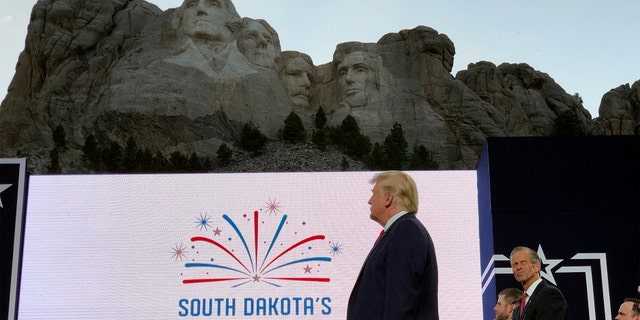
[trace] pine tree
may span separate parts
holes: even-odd
[[[145,149],[139,150],[137,151],[136,158],[138,162],[138,172],[157,172],[154,169],[153,165],[154,161],[154,156],[152,152],[147,148],[143,148]]]
[[[374,145],[370,155],[367,162],[367,165],[370,170],[382,170],[386,168],[387,167],[385,163],[385,155],[382,146],[377,141]]]
[[[188,159],[186,168],[188,172],[201,172],[205,171],[203,166],[202,161],[195,151],[194,151]]]
[[[109,146],[109,147],[104,149],[104,151],[101,155],[101,161],[109,172],[117,172],[121,170],[121,166],[123,155],[122,151],[122,147],[116,142],[112,141]]]
[[[131,173],[135,172],[139,172],[141,168],[140,166],[141,164],[138,158],[138,148],[134,138],[130,137],[127,141],[123,154],[122,161],[122,171]]]
[[[281,132],[281,138],[286,141],[290,143],[297,143],[304,142],[306,135],[305,129],[301,119],[296,113],[292,111],[284,121],[284,126]]]
[[[153,155],[151,165],[150,167],[152,172],[156,172],[156,173],[169,171],[169,165],[168,161],[164,155],[159,151],[158,151]]]
[[[327,120],[326,115],[322,107],[320,107],[314,117],[314,128],[312,136],[312,142],[317,148],[321,150],[325,150],[328,143],[327,129],[325,128]]]
[[[248,123],[243,126],[243,128],[241,132],[240,143],[239,142],[240,147],[250,152],[254,156],[258,156],[263,150],[266,143],[267,139],[252,123]]]
[[[349,166],[349,163],[346,157],[343,156],[342,158],[341,165],[341,170],[344,171],[348,170]]]
[[[322,107],[320,107],[316,113],[314,119],[314,125],[316,129],[322,129],[326,126],[327,118],[325,113]]]
[[[83,153],[83,157],[84,161],[88,163],[93,165],[94,170],[99,170],[100,166],[101,152],[101,147],[99,146],[95,137],[93,134],[89,134],[86,138],[82,149]]]
[[[430,153],[424,145],[419,145],[421,146],[414,145],[413,153],[410,157],[409,162],[409,168],[412,170],[438,170],[438,164],[432,160],[432,157]]]
[[[360,133],[360,129],[355,119],[349,114],[343,121],[339,127],[331,130],[330,138],[332,142],[348,155],[360,159],[364,159],[368,154],[371,148],[371,143],[368,137],[365,136]]]
[[[50,164],[48,168],[50,174],[51,173],[60,173],[61,171],[59,160],[59,154],[57,148],[54,147],[50,152]]]
[[[232,150],[228,147],[226,143],[222,143],[218,149],[217,152],[217,162],[220,167],[224,167],[228,166],[231,162],[233,153],[232,154]]]
[[[184,155],[177,151],[175,151],[170,155],[169,159],[170,169],[171,172],[187,172],[188,170],[188,158]]]
[[[396,122],[391,129],[389,135],[385,139],[383,143],[383,148],[386,167],[385,169],[392,169],[399,170],[403,169],[404,164],[408,158],[407,153],[408,144],[404,136],[404,132],[401,125]]]
[[[54,143],[54,147],[59,151],[63,151],[66,150],[67,145],[66,138],[66,134],[64,128],[60,125],[58,125],[54,130],[52,133],[52,138]]]

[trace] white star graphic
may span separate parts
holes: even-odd
[[[557,285],[555,279],[551,270],[556,266],[564,260],[562,259],[547,259],[541,246],[540,244],[537,251],[542,263],[542,265],[546,265],[545,269],[544,271],[540,270],[541,277],[549,281],[555,285]]]
[[[0,193],[1,193],[13,185],[9,184],[0,184]],[[3,205],[1,197],[0,198],[0,208],[3,208]]]

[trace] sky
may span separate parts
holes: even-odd
[[[295,50],[310,54],[316,66],[330,62],[337,44],[350,41],[377,42],[383,35],[422,25],[430,27],[448,36],[454,43],[456,52],[452,74],[465,70],[470,63],[488,61],[498,65],[502,63],[526,63],[535,69],[548,74],[569,94],[578,93],[583,99],[583,104],[593,118],[597,117],[601,98],[608,91],[622,85],[640,80],[640,19],[636,18],[640,10],[640,0],[585,1],[581,0],[400,0],[389,1],[375,0],[232,0],[239,14],[244,17],[265,19],[278,32],[283,50]],[[23,51],[30,14],[36,0],[0,0],[0,100],[3,100],[14,73],[19,54]],[[183,0],[150,0],[163,10],[180,6]]]

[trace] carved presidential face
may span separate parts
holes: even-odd
[[[195,39],[208,40],[214,42],[229,42],[232,38],[232,32],[226,25],[230,18],[226,2],[222,0],[186,0],[183,4],[182,30],[185,35]]]
[[[309,99],[313,66],[308,63],[303,57],[296,57],[287,60],[283,69],[280,73],[280,77],[283,83],[285,89],[294,105],[306,108],[309,106]]]
[[[368,92],[377,90],[377,84],[375,71],[371,67],[369,60],[364,52],[358,51],[346,55],[342,62],[338,66],[337,70],[338,74],[338,82],[342,90],[343,96],[343,101],[353,107],[358,107],[366,105],[368,101]]]
[[[265,26],[259,22],[254,20],[250,20],[244,24],[238,41],[238,47],[248,60],[254,64],[265,67],[273,67],[275,58],[277,53],[275,48],[273,36]]]

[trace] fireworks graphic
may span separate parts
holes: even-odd
[[[177,261],[179,259],[181,262],[185,256],[186,252],[187,254],[186,248],[182,244],[178,245],[177,244],[173,247],[172,248],[172,254],[173,252],[172,258],[176,259],[173,261]]]
[[[275,200],[268,199],[270,200],[266,203],[267,205],[267,211],[269,214],[270,215],[273,213],[277,215],[278,212],[280,211],[279,202],[278,202],[274,199]]]
[[[342,245],[341,245],[337,243],[333,243],[331,244],[330,245],[330,253],[335,256],[338,255],[342,253]]]
[[[315,254],[314,245],[325,240],[325,235],[319,234],[300,239],[291,245],[286,245],[278,240],[289,225],[287,215],[282,216],[276,226],[260,220],[259,211],[254,211],[253,216],[246,214],[242,215],[242,220],[236,221],[226,214],[222,214],[222,219],[228,224],[228,228],[221,225],[212,230],[209,236],[198,235],[190,238],[192,244],[189,251],[194,257],[183,266],[189,271],[198,271],[189,273],[198,275],[182,279],[183,284],[230,282],[232,288],[254,283],[263,283],[281,288],[283,283],[290,281],[315,282],[325,283],[330,282],[330,278],[313,276],[311,271],[319,274],[321,264],[332,262],[332,257]],[[200,214],[197,228],[206,232],[211,226],[210,221],[214,218],[204,214]],[[186,259],[186,248],[181,244],[172,248],[174,261]],[[269,215],[279,212],[279,202],[269,199],[266,210]],[[341,245],[330,242],[331,253],[335,256],[341,253]],[[224,228],[229,229],[225,237],[219,237]],[[294,229],[294,236],[299,234]],[[251,232],[242,232],[247,229]],[[307,225],[303,221],[302,226]]]
[[[207,230],[207,228],[211,227],[209,223],[209,220],[212,218],[205,214],[204,217],[201,213],[200,216],[197,220],[196,223],[201,231],[204,227],[204,229]]]

